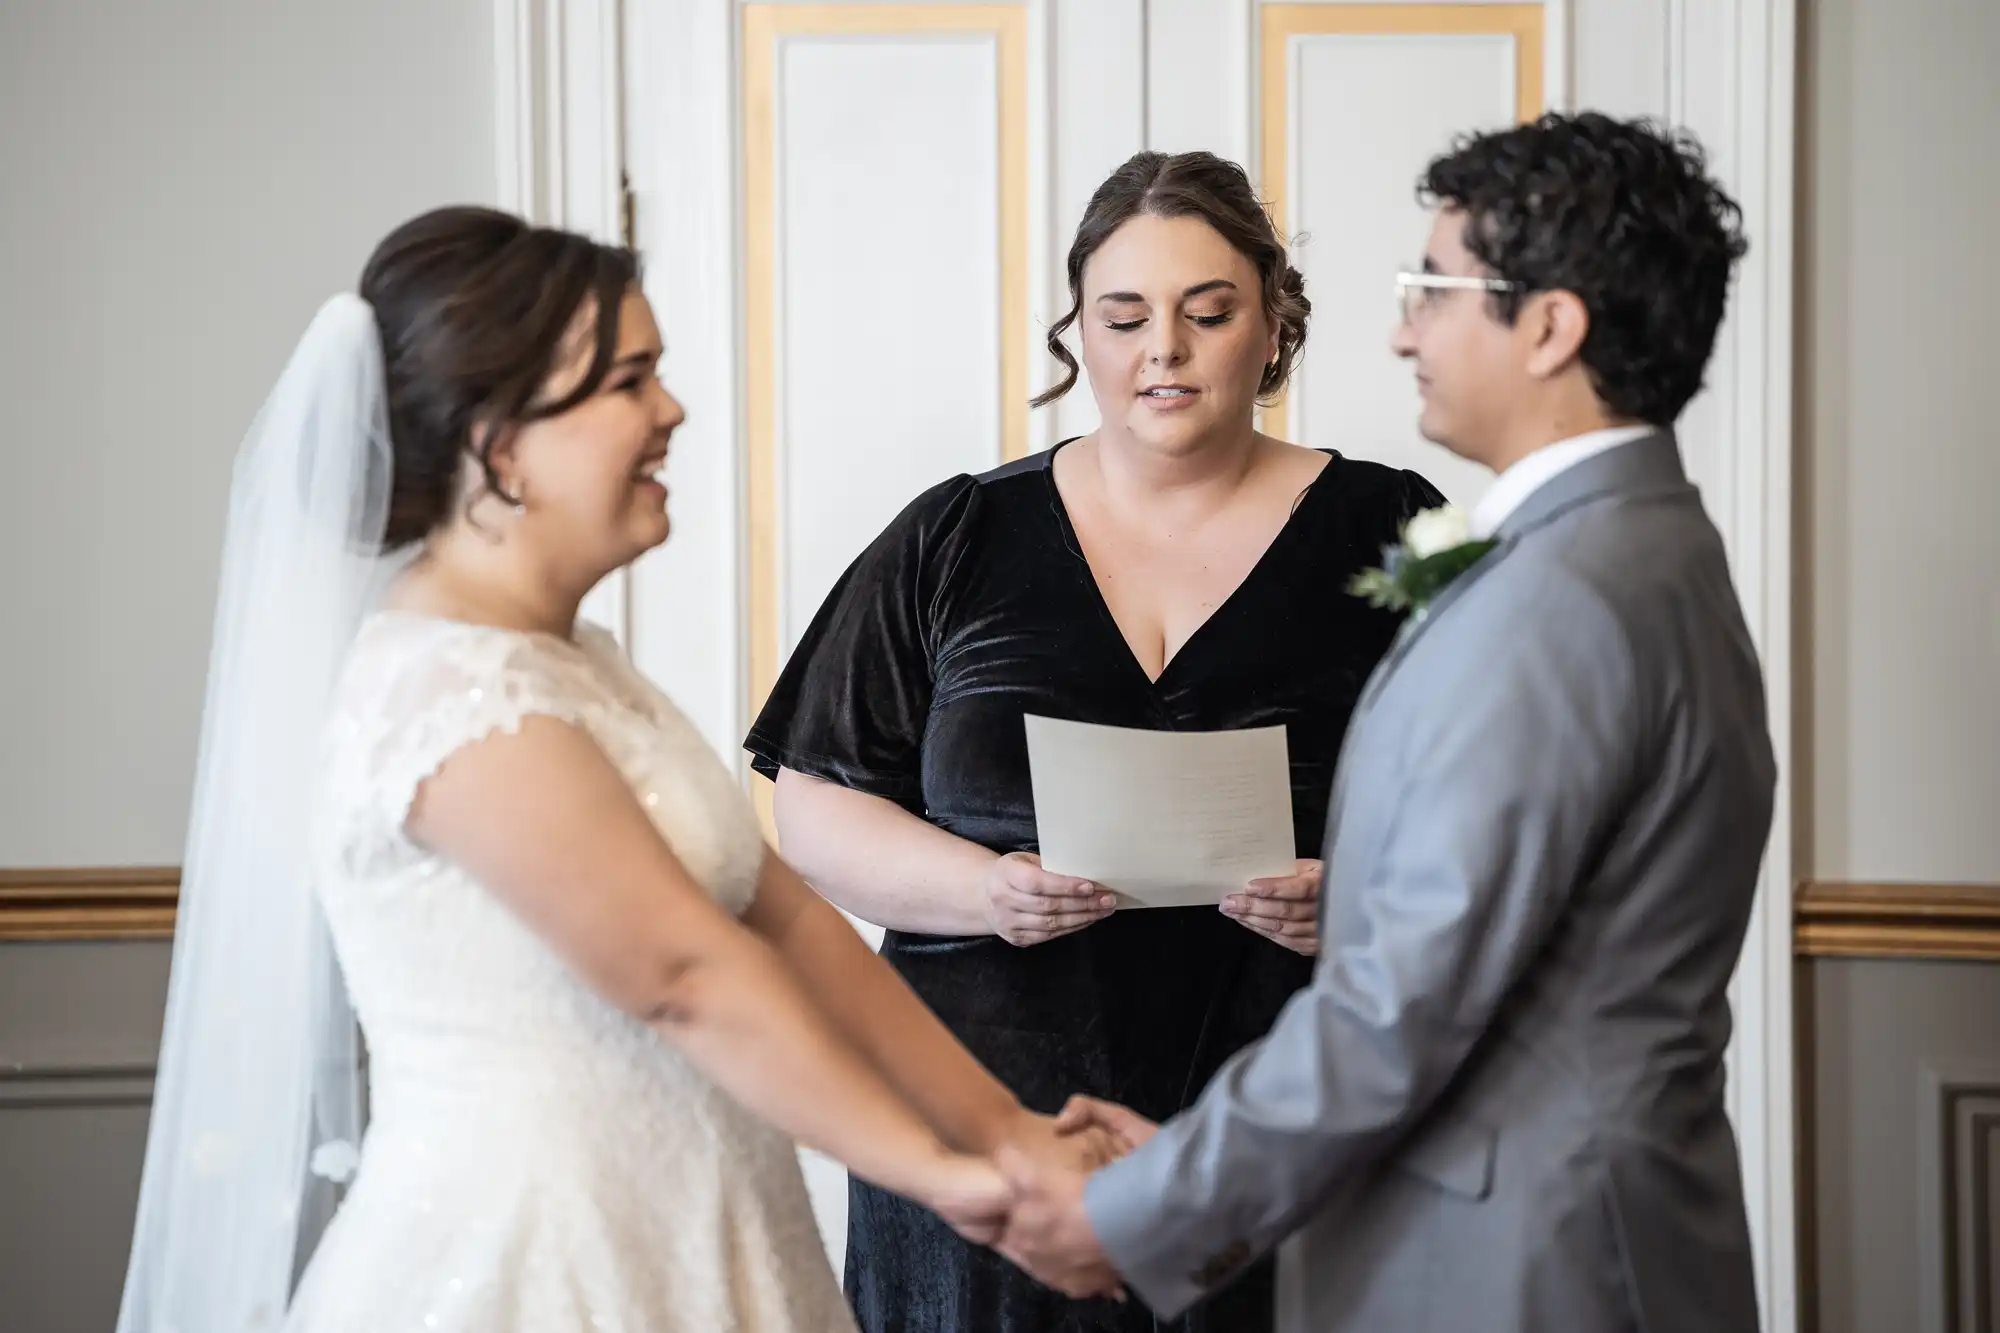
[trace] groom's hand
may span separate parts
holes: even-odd
[[[1251,881],[1244,892],[1225,898],[1221,906],[1223,913],[1259,934],[1308,958],[1318,953],[1317,917],[1323,865],[1319,860],[1300,859],[1293,875]]]
[[[1128,1155],[1149,1140],[1158,1130],[1157,1124],[1121,1105],[1077,1094],[1067,1102],[1055,1121],[1057,1130],[1068,1135],[1096,1133],[1106,1136],[1115,1148],[1114,1157]]]
[[[993,1147],[1007,1146],[1040,1167],[1080,1172],[1087,1175],[1131,1151],[1107,1128],[1083,1119],[1067,1121],[1022,1110],[1007,1129],[992,1141]]]
[[[996,1159],[1013,1190],[1013,1206],[998,1248],[1003,1255],[1039,1281],[1073,1299],[1104,1297],[1124,1300],[1123,1286],[1096,1236],[1083,1206],[1083,1193],[1089,1172],[1045,1165],[1012,1148],[1003,1148]]]

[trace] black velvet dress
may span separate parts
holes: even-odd
[[[1132,655],[1085,564],[1053,480],[1053,449],[976,478],[961,475],[912,503],[845,573],[797,647],[746,743],[760,773],[793,770],[893,801],[950,832],[999,852],[1038,848],[1022,714],[1149,729],[1207,730],[1286,725],[1298,855],[1319,855],[1335,762],[1354,701],[1398,624],[1344,590],[1353,573],[1376,563],[1406,517],[1442,500],[1418,475],[1333,456],[1258,564],[1152,682]],[[881,952],[985,1065],[1034,1111],[1053,1112],[1078,1091],[1111,1099],[1159,1121],[1188,1106],[1229,1055],[1267,1032],[1288,997],[1309,981],[1312,963],[1208,908],[1127,910],[1074,935],[1022,950],[1001,940],[888,933]],[[845,1287],[865,1333],[1065,1333],[1072,1330],[1261,1333],[1273,1324],[1272,1270],[1268,1261],[1172,1325],[1159,1325],[1140,1303],[1071,1302],[1041,1287],[993,1253],[967,1244],[921,1207],[858,1182],[851,1184]]]

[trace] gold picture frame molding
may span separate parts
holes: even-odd
[[[1537,118],[1546,107],[1545,6],[1540,3],[1461,3],[1300,3],[1263,5],[1259,11],[1260,83],[1258,182],[1274,222],[1287,243],[1298,225],[1289,215],[1291,118],[1290,53],[1294,39],[1321,36],[1421,37],[1428,36],[1505,36],[1514,40],[1515,118],[1524,123]],[[1279,438],[1288,438],[1289,404],[1282,398],[1261,412],[1260,429]]]
[[[797,4],[749,3],[742,10],[741,124],[743,136],[746,350],[745,407],[748,542],[746,695],[752,717],[761,708],[777,678],[779,666],[779,384],[778,109],[781,46],[786,40],[964,34],[991,37],[996,53],[999,273],[1000,425],[1003,461],[1022,457],[1028,450],[1029,207],[1028,8],[1018,4]],[[758,782],[751,789],[767,834],[775,834],[770,783]]]
[[[1870,883],[1814,881],[1800,885],[1795,900],[1794,952],[1801,958],[1892,958],[2000,962],[2000,883]],[[178,866],[0,869],[0,942],[170,938],[174,930],[181,878]]]
[[[181,878],[179,867],[91,867],[85,868],[0,870],[0,942],[171,938],[174,930]]]
[[[1795,899],[1794,952],[1800,957],[2000,961],[2000,884],[1886,883],[1814,881],[1802,884]]]

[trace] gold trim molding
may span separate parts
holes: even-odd
[[[2000,961],[2000,884],[1958,884],[1811,882],[1801,885],[1795,900],[1795,954],[1807,957],[1860,957]]]
[[[33,870],[0,870],[0,942],[112,939],[169,939],[174,929],[180,879],[178,867],[119,867]]]
[[[1514,38],[1516,114],[1521,123],[1535,119],[1545,109],[1545,11],[1542,3],[1312,3],[1264,4],[1260,9],[1261,81],[1259,183],[1279,234],[1289,240],[1292,220],[1288,216],[1291,87],[1289,53],[1293,38],[1315,36],[1379,36],[1500,35]],[[1289,403],[1283,399],[1262,411],[1260,429],[1279,438],[1287,438]]]
[[[779,620],[778,394],[779,268],[778,241],[778,54],[787,38],[960,34],[991,35],[996,45],[999,278],[1000,421],[1003,462],[1028,452],[1029,200],[1027,9],[1021,4],[814,4],[754,3],[742,7],[742,102],[745,253],[745,402],[748,544],[748,709],[754,717],[774,684],[780,663]],[[769,784],[755,783],[752,787],[768,832],[772,829]]]

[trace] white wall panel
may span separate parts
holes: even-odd
[[[1065,270],[1069,248],[1092,194],[1113,170],[1148,145],[1146,123],[1148,76],[1146,56],[1147,0],[1058,0],[1053,6],[1051,123],[1055,130],[1050,149],[1054,177],[1046,275],[1037,287],[1033,327],[1041,334],[1070,307]],[[1086,379],[1082,379],[1064,399],[1036,413],[1034,439],[1040,447],[1094,430],[1100,418]],[[1059,377],[1061,366],[1038,346],[1031,357],[1030,392],[1039,393]],[[1073,330],[1066,341],[1074,354],[1079,344]]]
[[[636,197],[637,241],[645,263],[645,284],[665,340],[662,379],[683,405],[687,419],[674,436],[668,472],[673,533],[665,546],[642,559],[631,572],[631,650],[635,663],[677,703],[732,769],[743,763],[743,521],[738,362],[740,248],[736,237],[734,127],[738,113],[731,58],[735,15],[732,0],[678,0],[673,5],[635,5],[628,16],[625,69],[628,86],[645,89],[651,112],[628,117],[628,165]]]
[[[1145,110],[1148,148],[1166,152],[1206,150],[1248,165],[1252,151],[1250,140],[1250,90],[1253,68],[1249,18],[1253,7],[1247,0],[1148,0],[1146,21],[1147,93]]]
[[[790,38],[783,45],[778,86],[779,466],[781,653],[788,653],[845,566],[912,497],[953,473],[982,471],[1001,462],[997,45],[989,36]]]
[[[1294,441],[1417,470],[1459,503],[1472,503],[1490,479],[1487,472],[1420,438],[1415,427],[1420,406],[1411,370],[1393,364],[1387,343],[1398,316],[1392,279],[1397,270],[1419,264],[1431,220],[1416,198],[1413,185],[1426,162],[1465,129],[1512,124],[1516,99],[1514,38],[1495,34],[1429,34],[1421,35],[1329,35],[1294,38],[1290,63],[1289,222],[1314,309],[1309,341],[1290,399],[1288,434]]]
[[[1667,110],[1667,43],[1669,10],[1684,0],[1569,0],[1573,14],[1572,77],[1577,106],[1620,116],[1663,116]]]

